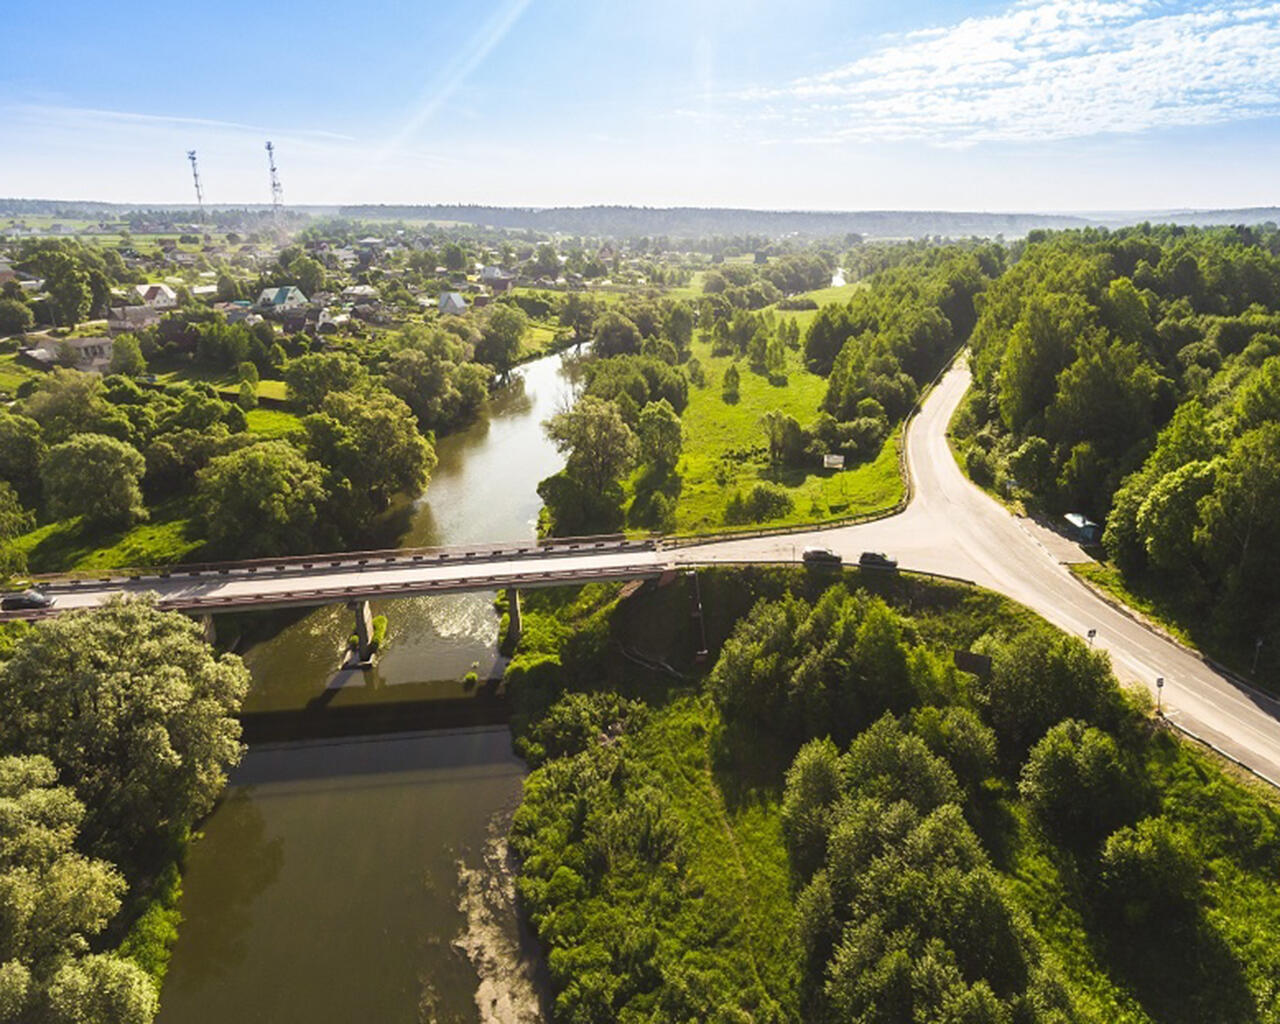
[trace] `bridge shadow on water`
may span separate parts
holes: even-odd
[[[349,737],[509,724],[510,703],[498,679],[480,683],[475,691],[465,696],[410,700],[380,700],[376,702],[336,705],[331,703],[338,688],[329,688],[301,709],[249,712],[241,715],[244,741],[249,745],[342,737]]]

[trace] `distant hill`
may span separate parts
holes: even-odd
[[[535,208],[445,204],[416,205],[289,205],[290,212],[358,219],[451,222],[506,229],[612,237],[665,236],[672,238],[735,236],[838,238],[853,234],[869,238],[967,237],[972,236],[1017,238],[1034,229],[1064,229],[1089,226],[1115,227],[1142,222],[1200,225],[1256,224],[1280,221],[1280,206],[1211,210],[1098,211],[1077,214],[1011,213],[976,211],[822,211],[679,207],[600,206]],[[77,219],[117,216],[138,210],[173,211],[190,209],[185,204],[131,204],[33,199],[0,199],[0,217],[45,216]],[[265,204],[226,204],[209,209],[259,212],[268,208]]]
[[[1082,217],[1042,214],[929,211],[782,211],[686,207],[662,208],[623,206],[528,208],[437,204],[418,206],[343,206],[339,214],[351,218],[450,221],[502,228],[586,235],[695,237],[756,235],[774,237],[793,235],[812,237],[839,237],[850,234],[872,237],[972,236],[1021,235],[1035,228],[1064,228],[1085,226],[1091,222]]]

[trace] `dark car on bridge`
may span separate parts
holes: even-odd
[[[55,599],[37,589],[28,589],[23,591],[4,594],[0,599],[0,610],[6,611],[25,610],[40,610],[52,607]]]
[[[859,567],[887,570],[896,570],[898,566],[897,560],[889,557],[883,553],[866,551],[859,556]]]

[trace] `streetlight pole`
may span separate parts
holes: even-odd
[[[1165,684],[1165,680],[1164,677],[1157,677],[1156,682],[1155,680],[1157,691],[1157,713],[1159,716],[1163,716],[1162,705],[1162,691]]]

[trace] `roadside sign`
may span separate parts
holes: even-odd
[[[828,469],[844,469],[844,456],[836,454],[825,454],[823,457],[823,468]]]

